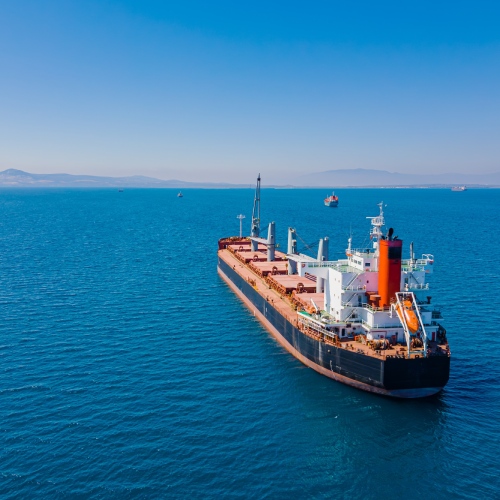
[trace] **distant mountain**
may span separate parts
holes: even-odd
[[[342,187],[379,187],[438,186],[447,187],[455,185],[478,186],[500,186],[500,172],[491,174],[459,174],[455,173],[439,174],[404,174],[391,172],[382,170],[354,169],[350,170],[345,169],[343,170],[333,170],[308,174],[299,177],[294,184],[303,186]]]
[[[14,169],[8,169],[0,173],[0,187],[90,187],[143,188],[230,188],[242,187],[247,188],[251,185],[237,185],[225,183],[204,183],[188,182],[177,180],[162,180],[144,176],[116,177],[106,177],[86,175],[56,174],[34,174]]]
[[[295,178],[289,177],[287,186],[277,184],[266,184],[265,187],[320,187],[324,188],[351,187],[448,187],[456,185],[465,185],[469,187],[500,187],[500,173],[486,174],[402,174],[381,170],[355,169],[349,170],[345,169],[312,173]],[[56,174],[34,174],[14,169],[8,169],[0,173],[0,187],[69,187],[152,188],[172,188],[176,189],[199,188],[249,188],[255,185],[245,184],[189,182],[177,180],[162,180],[144,176],[116,177],[106,177],[86,175]]]

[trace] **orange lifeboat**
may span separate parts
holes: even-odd
[[[413,309],[411,300],[403,300],[402,314],[401,313],[401,306],[398,305],[396,308],[399,316],[403,320],[402,316],[404,316],[404,320],[410,332],[415,333],[419,330],[419,322],[417,317]]]

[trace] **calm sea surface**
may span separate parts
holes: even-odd
[[[254,190],[186,190],[182,199],[172,190],[60,190],[1,190],[0,195],[0,494],[1,498],[399,498],[500,498],[500,190],[470,190],[459,194],[446,190],[337,190],[341,205],[333,210],[321,203],[328,190],[262,190],[262,222],[277,221],[277,240],[285,247],[287,226],[296,227],[301,245],[329,235],[331,256],[340,257],[352,231],[354,247],[366,244],[370,226],[366,216],[378,215],[377,203],[384,200],[386,220],[404,242],[404,256],[413,240],[416,254],[433,253],[436,267],[431,279],[433,303],[441,305],[453,355],[450,383],[438,397],[414,401],[390,400],[339,384],[308,369],[279,346],[216,274],[217,239],[239,233],[238,213],[246,214],[244,233],[248,234]]]

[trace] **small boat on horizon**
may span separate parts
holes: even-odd
[[[179,192],[177,195],[177,197],[182,198],[183,196],[182,192]]]
[[[466,186],[455,186],[451,188],[451,191],[456,192],[460,192],[465,191],[467,190]]]
[[[338,205],[338,196],[335,196],[334,192],[332,192],[332,195],[324,199],[324,202],[325,206],[330,207],[337,207]]]

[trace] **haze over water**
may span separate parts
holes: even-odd
[[[439,397],[404,402],[369,394],[332,381],[307,368],[280,347],[216,274],[217,239],[239,233],[238,213],[246,214],[244,233],[249,233],[253,190],[186,190],[182,199],[172,190],[102,190],[1,190],[0,195],[0,493],[3,498],[342,498],[499,498],[500,347],[496,298],[500,296],[498,247],[499,190],[470,190],[459,194],[446,190],[335,190],[341,200],[338,209],[325,208],[322,200],[329,190],[262,190],[262,226],[276,220],[278,242],[285,247],[287,227],[296,227],[300,247],[329,235],[331,256],[340,259],[352,232],[354,248],[369,244],[369,216],[378,215],[377,203],[384,200],[386,222],[404,242],[405,258],[413,240],[417,257],[427,252],[435,255],[435,273],[430,277],[432,302],[442,308],[452,354],[451,381]]]

